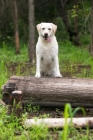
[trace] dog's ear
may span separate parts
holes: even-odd
[[[41,24],[42,23],[36,25],[36,26],[38,33],[39,33],[41,25]]]
[[[54,35],[56,31],[57,30],[57,26],[55,24],[51,23],[53,29]]]

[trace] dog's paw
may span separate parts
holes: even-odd
[[[40,78],[42,76],[38,73],[36,73],[35,77],[38,78]]]
[[[57,73],[56,76],[57,77],[59,78],[63,76],[59,73]]]

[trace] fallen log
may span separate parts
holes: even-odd
[[[71,125],[76,128],[86,128],[88,125],[89,128],[93,128],[93,117],[88,117],[90,118],[71,118],[73,119],[69,118],[66,120],[63,118],[52,118],[38,119],[26,119],[23,124],[26,128],[32,127],[33,126],[37,126],[44,125],[44,124],[49,128],[60,128],[58,129],[63,128],[64,128],[65,124],[65,121],[67,125]]]
[[[9,97],[12,92],[18,90],[18,91],[22,91],[22,102],[23,104],[28,103],[35,105],[37,105],[47,107],[63,107],[66,103],[70,103],[73,107],[81,106],[79,107],[93,107],[93,80],[91,79],[76,79],[58,78],[44,78],[26,77],[12,76],[2,88],[3,97],[3,101],[8,104],[9,104]]]

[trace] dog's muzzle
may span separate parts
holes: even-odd
[[[50,36],[49,38],[48,33],[45,33],[43,37],[44,39],[50,42]]]
[[[44,39],[47,40],[48,38],[48,33],[45,33],[44,35]]]

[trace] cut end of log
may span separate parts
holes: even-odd
[[[16,94],[21,95],[22,93],[22,91],[21,91],[16,90],[12,92],[12,95]]]

